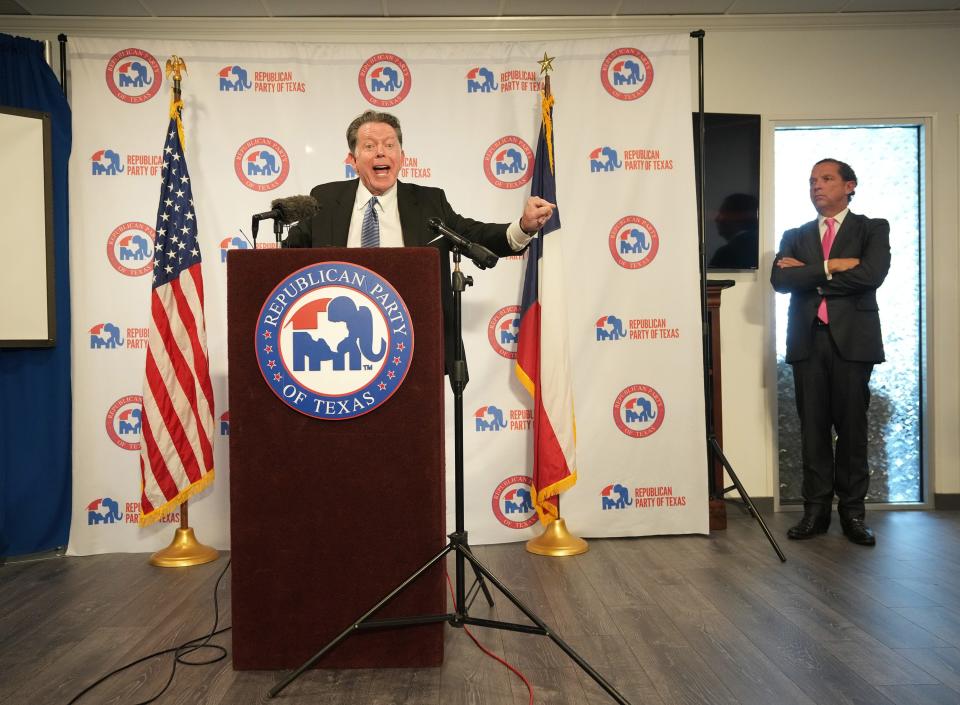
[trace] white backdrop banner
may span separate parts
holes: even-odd
[[[203,543],[229,548],[229,410],[226,351],[226,256],[230,249],[250,248],[250,215],[269,209],[270,199],[307,193],[318,183],[356,177],[345,160],[347,123],[368,107],[393,112],[401,120],[406,158],[400,180],[442,187],[457,212],[489,223],[517,219],[529,192],[539,120],[539,58],[552,55],[558,193],[563,231],[578,445],[578,484],[561,496],[561,512],[572,532],[585,537],[707,533],[708,524],[695,191],[691,119],[690,38],[681,34],[525,43],[333,45],[72,38],[69,45],[75,135],[70,177],[74,427],[74,509],[69,552],[154,551],[169,543],[179,514],[148,528],[138,528],[140,403],[148,328],[154,231],[169,95],[161,67],[172,53],[185,58],[189,70],[183,83],[186,146],[203,260],[209,350],[216,405],[215,484],[191,502],[190,521]],[[513,374],[523,260],[515,256],[484,272],[465,265],[476,284],[464,296],[465,339],[471,378],[465,392],[466,524],[473,544],[526,540],[541,533],[529,498],[532,403]],[[453,529],[452,397],[447,399],[447,524]],[[257,241],[273,243],[269,225]]]

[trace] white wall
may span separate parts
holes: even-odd
[[[535,20],[434,19],[314,20],[151,20],[7,17],[0,19],[0,31],[56,42],[56,34],[140,37],[175,36],[195,38],[327,42],[368,41],[375,37],[408,41],[449,41],[454,35],[468,41],[586,36],[705,29],[705,106],[707,111],[758,113],[763,116],[762,243],[773,242],[772,130],[775,120],[883,118],[931,118],[930,183],[928,203],[928,406],[926,458],[936,493],[960,493],[960,438],[956,423],[960,393],[960,322],[958,316],[958,143],[960,104],[960,12],[903,14],[653,18],[539,18]],[[737,285],[722,294],[724,449],[746,488],[755,498],[775,495],[776,425],[773,314],[773,294],[767,279],[773,251],[765,250],[758,274],[734,274]]]
[[[765,246],[760,273],[735,275],[738,285],[722,294],[724,445],[732,464],[751,493],[770,497],[775,491],[775,439],[776,427],[773,302],[768,279],[772,258],[773,226],[772,141],[773,121],[793,119],[931,118],[930,182],[927,243],[929,400],[928,457],[936,493],[960,493],[957,426],[958,366],[957,274],[958,270],[958,112],[960,108],[960,86],[956,74],[960,61],[960,32],[955,25],[941,28],[893,28],[745,30],[709,33],[705,105],[709,111],[761,113],[764,119],[764,168],[761,226]]]

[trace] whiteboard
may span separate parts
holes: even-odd
[[[54,274],[52,176],[49,113],[0,106],[0,196],[0,211],[5,214],[4,225],[0,230],[0,347],[49,347],[55,345]]]

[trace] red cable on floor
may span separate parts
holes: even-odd
[[[529,697],[529,705],[534,705],[534,698],[532,686],[525,676],[515,667],[495,654],[484,646],[478,640],[466,626],[462,628],[481,651],[501,664],[518,676],[528,689]],[[445,572],[445,577],[447,581],[455,611],[457,609],[456,598],[449,575]]]

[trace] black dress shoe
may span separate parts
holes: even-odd
[[[788,530],[787,535],[789,539],[798,540],[810,539],[819,534],[827,533],[830,523],[830,514],[817,515],[810,513],[805,513],[800,522]]]
[[[860,517],[847,519],[842,521],[843,532],[851,542],[859,545],[870,546],[874,546],[876,542],[875,536],[872,530],[865,526],[864,519]]]

